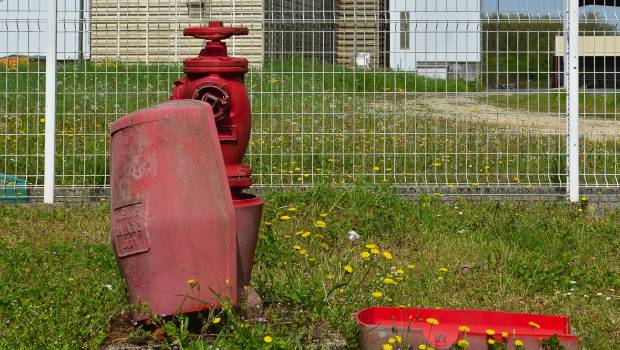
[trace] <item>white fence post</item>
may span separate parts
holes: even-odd
[[[568,53],[567,57],[568,61],[567,102],[568,128],[567,144],[568,150],[568,191],[570,202],[578,202],[580,198],[579,193],[579,93],[579,0],[568,0],[568,33],[564,33],[568,40]]]
[[[56,45],[57,29],[57,0],[48,0],[47,33],[46,73],[45,106],[45,140],[44,163],[44,203],[54,203],[55,171],[55,130],[56,108],[56,67],[57,49]]]

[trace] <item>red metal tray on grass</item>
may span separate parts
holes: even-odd
[[[488,339],[507,343],[507,349],[517,349],[515,342],[523,344],[520,349],[527,350],[537,350],[542,348],[541,343],[555,335],[566,350],[577,350],[579,346],[578,338],[570,334],[569,321],[566,316],[555,316],[491,311],[382,307],[372,307],[359,311],[356,318],[360,329],[360,338],[362,349],[382,349],[384,344],[390,344],[393,349],[412,347],[416,350],[422,344],[431,346],[438,350],[449,349],[461,339],[467,340],[469,350],[488,350]],[[494,331],[495,335],[489,335],[486,331]]]

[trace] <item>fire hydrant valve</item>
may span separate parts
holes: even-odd
[[[248,70],[248,60],[244,58],[232,57],[228,56],[226,44],[221,41],[235,35],[248,35],[248,29],[243,27],[224,27],[222,22],[215,21],[210,23],[207,27],[186,28],[183,35],[209,40],[205,45],[198,56],[184,60],[184,71],[186,75],[175,83],[171,99],[192,99],[201,100],[212,105],[217,125],[220,142],[233,198],[238,198],[243,190],[251,186],[251,169],[249,165],[241,163],[249,142],[251,126],[250,100],[244,84],[244,75]]]
[[[248,69],[248,60],[244,58],[231,57],[227,55],[227,49],[226,44],[220,41],[236,35],[247,35],[249,31],[244,27],[224,27],[222,22],[213,21],[206,27],[195,27],[184,29],[184,36],[191,36],[201,39],[210,40],[201,51],[199,57],[189,58],[184,60],[184,72],[187,74],[229,73],[245,73]]]

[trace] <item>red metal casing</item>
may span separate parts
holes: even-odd
[[[468,341],[470,350],[488,350],[487,340],[492,337],[497,343],[503,342],[501,332],[507,332],[509,337],[506,337],[507,349],[515,349],[514,340],[522,340],[525,349],[540,349],[541,339],[547,339],[555,334],[566,350],[577,350],[579,346],[578,338],[570,333],[568,318],[563,316],[555,316],[491,311],[477,310],[461,310],[387,307],[372,307],[360,311],[357,315],[357,320],[360,331],[360,342],[363,350],[378,349],[396,335],[401,336],[402,347],[417,349],[420,344],[430,345],[438,350],[445,350],[452,349],[454,344],[462,338]],[[429,317],[438,321],[437,325],[432,326],[426,321]],[[471,330],[464,332],[459,330],[459,326],[467,326]],[[487,335],[486,330],[496,331],[493,336]],[[531,326],[530,321],[541,327],[535,328]]]
[[[168,315],[191,312],[220,305],[219,300],[229,299],[236,304],[238,290],[236,218],[220,148],[220,142],[211,107],[202,101],[185,100],[169,102],[127,115],[113,124],[110,154],[111,202],[111,238],[122,274],[126,281],[130,304],[147,305],[148,309],[131,311],[134,321],[150,317],[151,313]]]
[[[234,35],[248,35],[248,29],[243,27],[223,27],[222,22],[213,21],[206,27],[186,28],[183,35],[209,40],[201,51],[198,57],[189,58],[184,60],[184,72],[186,76],[176,81],[172,94],[171,99],[193,99],[205,101],[213,106],[222,152],[233,197],[237,197],[240,192],[251,185],[251,169],[249,165],[242,163],[250,138],[251,128],[251,113],[249,96],[244,85],[244,75],[248,70],[248,62],[246,58],[228,57],[226,44],[222,40]]]

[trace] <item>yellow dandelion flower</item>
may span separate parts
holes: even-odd
[[[491,329],[487,329],[486,332],[487,335],[491,336],[495,335],[496,332],[495,331]]]
[[[391,345],[392,344],[396,342],[395,338],[392,337],[388,339],[388,341]]]
[[[444,267],[442,267],[438,269],[438,271],[443,272],[448,272],[448,269]]]
[[[382,350],[391,350],[393,349],[392,345],[391,345],[388,343],[382,345]]]
[[[299,245],[294,245],[292,248],[295,250],[300,250],[303,248]]]
[[[469,342],[467,340],[463,339],[462,339],[457,342],[457,345],[464,349],[467,349],[469,346]]]
[[[220,323],[221,319],[220,317],[215,317],[217,318],[214,318],[212,322],[213,324],[217,324]]]
[[[349,265],[345,265],[343,269],[347,272],[350,273],[354,272],[353,271],[353,268]]]
[[[384,252],[383,253],[384,258],[388,259],[389,260],[393,259],[393,258],[392,254],[386,251]]]
[[[493,339],[489,339],[488,338],[487,343],[491,345],[495,344],[496,341]]]
[[[371,254],[369,252],[365,251],[366,252],[363,252],[359,255],[361,255],[361,258],[365,259],[369,258]]]
[[[440,162],[436,162],[432,163],[433,168],[434,167],[438,167],[442,165],[442,163]]]
[[[324,249],[328,249],[329,248],[328,244],[327,244],[323,242],[324,243],[320,243],[320,247]]]
[[[467,326],[463,325],[458,327],[459,331],[464,332],[469,332],[470,330],[471,329]]]
[[[525,345],[524,344],[521,340],[517,339],[514,341],[514,345],[518,347],[521,346]]]
[[[193,286],[197,284],[197,281],[195,279],[191,278],[192,279],[188,279],[186,282],[188,285]]]
[[[273,224],[269,221],[264,221],[263,224],[267,226],[271,226]]]
[[[426,321],[428,324],[434,325],[438,325],[439,323],[439,321],[437,319],[433,318],[427,318]]]
[[[408,269],[412,269],[412,270],[416,268],[416,265],[410,264],[408,265],[407,266]]]
[[[396,272],[398,274],[404,274],[405,272],[405,271],[401,269],[397,269]]]
[[[306,255],[308,254],[307,250],[303,249],[302,249],[297,252],[301,255]]]
[[[501,335],[503,338],[507,338],[509,334],[508,332],[504,331],[500,333],[502,334]]]
[[[288,221],[292,218],[291,217],[287,215],[283,215],[279,217],[280,220],[284,221]]]
[[[427,348],[425,344],[420,344],[418,347],[419,350],[427,350]]]
[[[320,228],[324,228],[328,225],[323,221],[321,220],[317,220],[315,223],[315,227]]]
[[[398,335],[395,335],[395,338],[398,343],[401,343],[402,341],[402,337]]]
[[[309,237],[311,234],[311,232],[307,231],[304,232],[300,235],[305,238]]]
[[[378,247],[374,244],[370,243],[371,244],[367,244],[364,246],[368,249],[375,249]]]
[[[298,209],[295,207],[289,207],[287,210],[291,212],[296,212]]]
[[[375,171],[379,171],[380,169],[381,168],[377,166],[373,166],[372,170]]]
[[[263,339],[265,343],[271,343],[273,340],[271,336],[265,336]]]
[[[299,235],[297,236],[304,234],[304,231],[298,231],[294,233],[296,234],[294,235]]]
[[[372,296],[376,298],[380,298],[383,295],[382,292],[378,291],[375,291],[371,293]]]
[[[537,329],[539,329],[541,327],[540,324],[530,321],[529,323],[528,321],[528,325],[529,325],[534,328]]]
[[[398,283],[396,282],[391,278],[384,278],[383,281],[386,284],[390,284],[395,285]]]
[[[328,216],[328,213],[322,212],[321,214],[320,212],[320,217],[324,218]]]
[[[371,248],[370,253],[374,255],[379,255],[380,253],[381,252],[377,249],[372,249]]]

